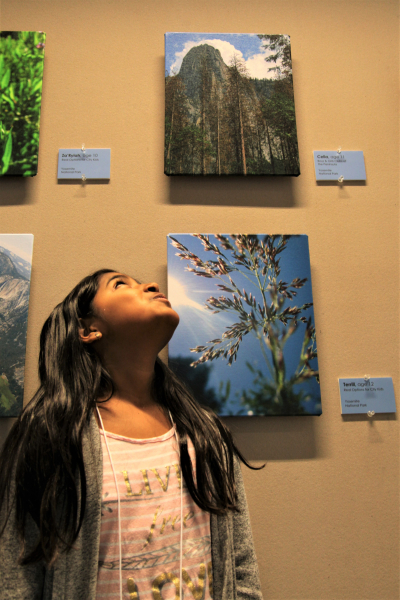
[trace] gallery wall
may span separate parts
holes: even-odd
[[[320,417],[226,418],[243,453],[257,464],[267,463],[263,471],[243,470],[264,596],[273,600],[399,600],[399,432],[397,415],[341,416],[337,377],[392,376],[399,404],[398,353],[398,202],[399,198],[398,63],[398,3],[393,0],[291,0],[273,1],[149,0],[68,0],[1,0],[1,30],[41,30],[47,33],[45,60],[38,176],[0,179],[0,233],[34,233],[34,243],[25,382],[25,403],[37,386],[38,339],[41,326],[51,310],[84,274],[105,266],[127,272],[144,281],[157,281],[166,293],[167,232],[308,234],[309,241],[323,413]],[[301,171],[299,178],[167,178],[163,172],[164,104],[164,33],[170,31],[286,33],[291,36],[296,112]],[[104,183],[56,182],[58,148],[80,148],[83,142],[86,147],[111,148],[111,181]],[[367,175],[366,183],[316,183],[311,151],[339,148],[364,151]],[[0,444],[11,424],[11,420],[0,420]]]

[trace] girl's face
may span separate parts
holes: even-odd
[[[179,316],[172,308],[166,296],[159,292],[159,286],[155,283],[140,284],[130,277],[119,273],[114,272],[105,274],[100,277],[98,290],[92,304],[94,316],[92,322],[103,335],[122,335],[126,333],[133,333],[137,336],[143,333],[149,336],[158,329],[162,335],[163,330],[170,331],[169,339],[179,322]]]

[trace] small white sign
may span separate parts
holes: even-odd
[[[58,179],[110,179],[110,149],[88,149],[83,150],[81,149],[60,149],[58,161]]]
[[[339,152],[330,150],[332,151],[313,151],[316,179],[317,181],[332,180],[340,181],[353,180],[366,180],[366,175],[363,151],[343,151]]]
[[[396,412],[396,407],[392,377],[371,377],[370,379],[360,378],[339,378],[339,387],[341,402],[342,414],[352,414],[373,412],[376,413],[391,413]]]

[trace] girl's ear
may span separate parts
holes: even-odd
[[[102,335],[100,331],[98,331],[96,327],[87,323],[84,319],[80,319],[79,335],[80,339],[83,343],[92,343],[101,339]]]

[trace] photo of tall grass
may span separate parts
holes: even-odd
[[[300,170],[295,111],[290,37],[286,35],[193,33],[165,33],[165,130],[164,171],[166,175],[278,175],[299,176]]]
[[[33,234],[0,234],[0,417],[16,417],[22,408],[24,388],[24,374],[30,286],[33,242]]]
[[[169,365],[187,384],[199,402],[212,408],[221,416],[234,415],[320,415],[322,411],[318,367],[316,333],[314,319],[308,239],[307,235],[189,234],[169,234],[168,239],[168,298],[180,317],[180,323],[169,345]]]
[[[44,53],[46,34],[42,32],[22,31],[18,32],[0,31],[0,96],[1,102],[0,119],[0,176],[8,175],[33,176],[37,174],[38,167],[39,135],[44,57]]]

